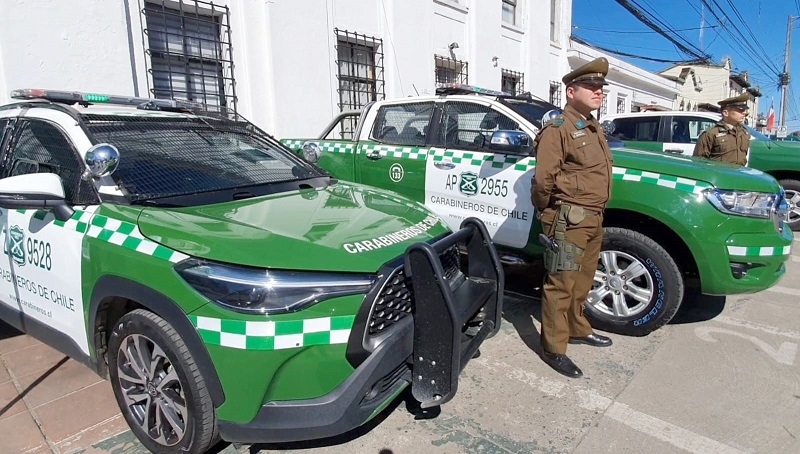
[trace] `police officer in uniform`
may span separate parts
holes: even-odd
[[[743,123],[749,109],[747,102],[749,98],[749,94],[743,94],[739,96],[729,98],[718,102],[721,108],[722,118],[718,123],[701,134],[692,155],[743,166],[747,164],[747,155],[750,144],[750,136]]]
[[[583,304],[592,286],[603,238],[603,213],[611,192],[612,160],[610,150],[599,122],[591,113],[601,106],[608,65],[606,58],[598,58],[564,76],[562,80],[566,86],[567,103],[562,115],[546,123],[535,139],[536,167],[532,185],[532,201],[539,214],[544,234],[546,274],[542,293],[542,359],[558,372],[569,377],[581,377],[583,372],[566,356],[567,343],[602,347],[610,346],[613,342],[609,338],[595,333],[583,313]]]

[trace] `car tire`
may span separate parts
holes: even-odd
[[[800,181],[792,179],[784,179],[779,181],[785,192],[785,197],[789,205],[789,209],[786,221],[792,231],[796,231],[800,230]]]
[[[594,327],[604,331],[633,336],[644,336],[668,323],[677,312],[683,299],[684,285],[680,270],[668,252],[648,237],[637,232],[621,228],[605,228],[603,243],[593,286],[584,306],[584,313]]]
[[[218,441],[214,409],[210,395],[197,366],[180,336],[170,324],[156,314],[140,309],[126,314],[116,322],[110,336],[108,350],[110,379],[115,396],[122,413],[135,435],[146,448],[153,452],[166,453],[205,452]]]

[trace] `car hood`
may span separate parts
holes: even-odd
[[[299,270],[359,272],[375,272],[384,264],[402,255],[410,244],[430,240],[448,232],[448,228],[420,204],[395,196],[390,193],[357,185],[339,183],[325,188],[313,188],[225,203],[187,208],[171,209],[150,207],[143,210],[138,221],[140,231],[146,238],[193,257],[247,266]]]
[[[773,177],[757,169],[718,162],[706,159],[648,151],[623,148],[612,149],[614,167],[619,167],[676,176],[708,183],[717,188],[726,189],[776,193],[780,191],[780,185]]]

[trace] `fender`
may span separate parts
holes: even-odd
[[[89,327],[92,331],[89,336],[90,351],[96,351],[94,328],[96,324],[97,313],[101,302],[110,297],[120,297],[130,299],[166,320],[178,333],[190,351],[207,386],[215,408],[219,407],[225,400],[224,393],[220,381],[204,343],[186,315],[174,301],[162,294],[137,282],[122,277],[110,275],[105,275],[98,279],[92,291],[89,309]]]

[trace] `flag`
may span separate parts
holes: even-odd
[[[767,115],[767,122],[766,129],[771,132],[774,128],[775,124],[775,113],[772,102]]]

